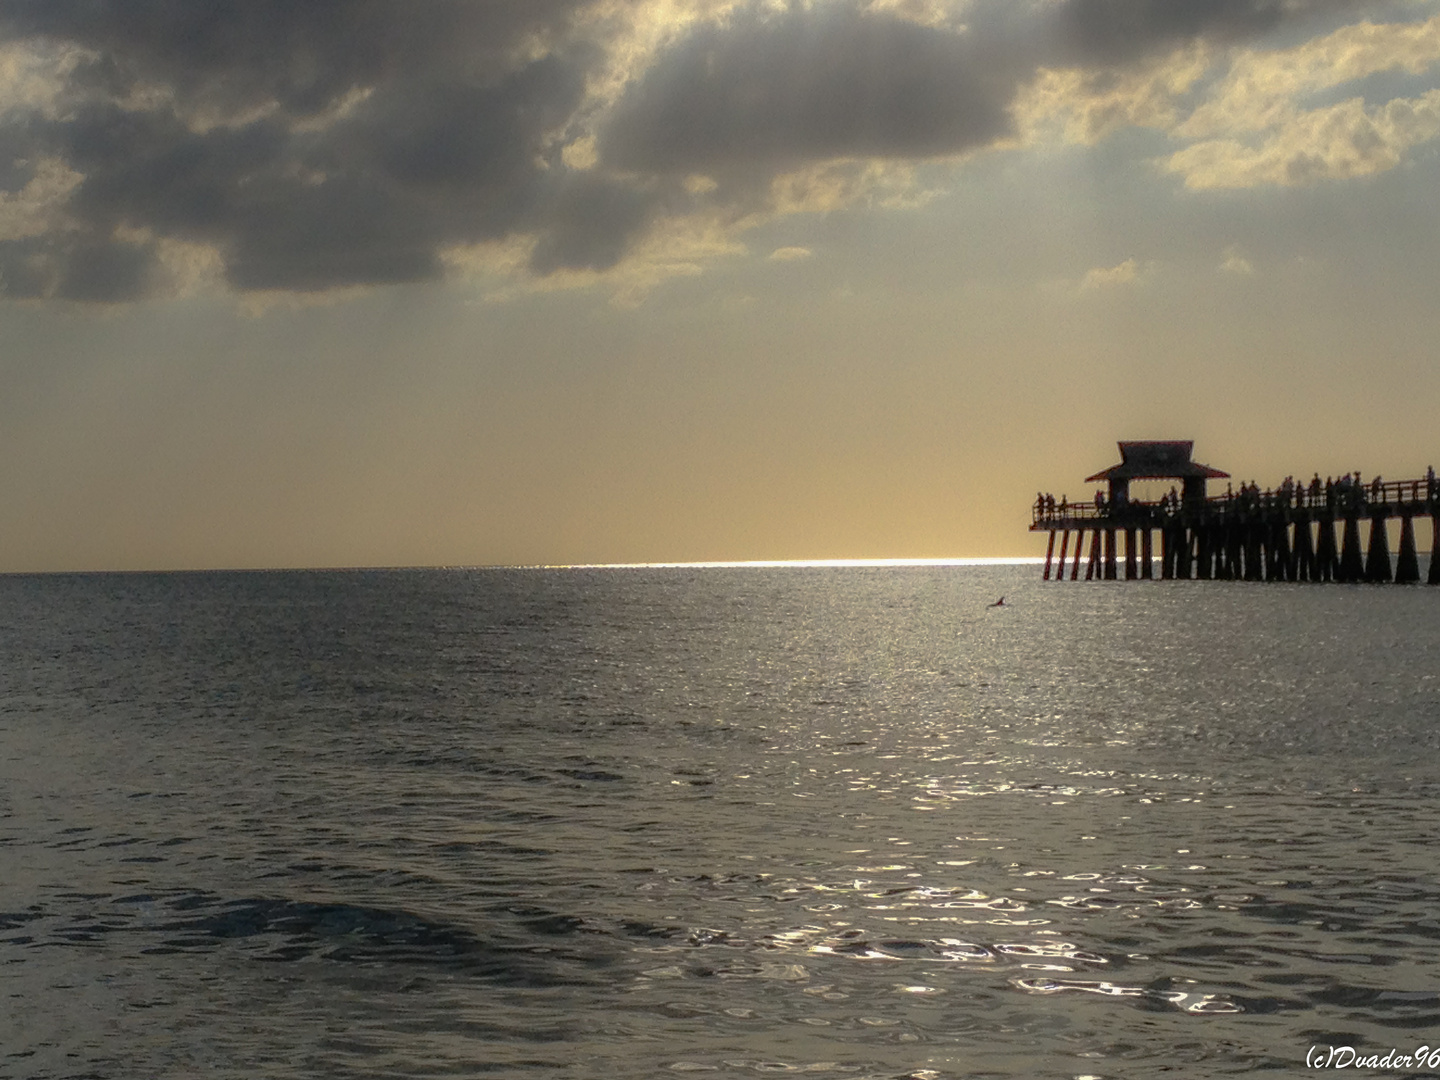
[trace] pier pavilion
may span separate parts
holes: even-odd
[[[1121,463],[1087,477],[1086,483],[1106,482],[1092,502],[1075,503],[1041,494],[1035,501],[1031,531],[1049,531],[1044,578],[1059,580],[1078,580],[1086,534],[1091,538],[1084,580],[1115,580],[1120,576],[1117,540],[1124,535],[1124,579],[1153,578],[1153,536],[1160,535],[1160,577],[1270,581],[1411,583],[1420,582],[1414,519],[1428,516],[1432,535],[1428,583],[1440,584],[1440,490],[1433,467],[1421,479],[1363,482],[1358,474],[1321,481],[1317,473],[1308,483],[1290,478],[1263,493],[1254,482],[1212,496],[1207,482],[1230,477],[1226,472],[1192,461],[1192,441],[1120,441]],[[1130,483],[1136,480],[1173,480],[1179,485],[1153,502],[1130,498]],[[1392,565],[1386,523],[1397,516],[1401,522],[1398,560]],[[1059,559],[1055,561],[1057,532],[1060,536]]]

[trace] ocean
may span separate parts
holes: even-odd
[[[1440,1035],[1440,588],[1223,582],[1045,583],[1034,565],[341,571],[0,576],[0,1078],[578,1077],[1117,1078],[1309,1075],[1318,1058],[1413,1053]],[[1422,1059],[1370,1075],[1440,1075]]]

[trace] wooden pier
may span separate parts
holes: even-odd
[[[1141,580],[1154,577],[1154,536],[1159,535],[1160,578],[1308,582],[1420,583],[1414,519],[1429,518],[1431,554],[1427,578],[1430,585],[1440,584],[1440,490],[1433,467],[1421,479],[1365,482],[1356,474],[1321,481],[1317,473],[1309,482],[1289,479],[1263,492],[1253,482],[1214,496],[1207,491],[1210,479],[1229,479],[1229,474],[1192,461],[1191,441],[1135,441],[1119,443],[1122,463],[1087,478],[1086,483],[1106,482],[1091,502],[1076,503],[1042,494],[1035,500],[1031,531],[1049,531],[1044,580],[1079,580],[1084,561],[1084,581],[1118,579]],[[1130,499],[1130,482],[1137,480],[1173,480],[1180,484],[1155,502]],[[1392,566],[1387,523],[1396,516],[1401,520],[1398,557]],[[1117,542],[1124,536],[1123,562]],[[1083,553],[1088,533],[1088,557]]]

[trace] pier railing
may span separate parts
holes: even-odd
[[[1098,500],[1094,503],[1054,501],[1052,497],[1042,497],[1032,505],[1032,529],[1163,526],[1172,521],[1193,518],[1223,519],[1260,512],[1306,511],[1301,516],[1309,520],[1350,516],[1388,517],[1398,514],[1433,513],[1440,508],[1440,485],[1434,476],[1406,480],[1361,482],[1349,477],[1325,484],[1309,483],[1261,491],[1250,485],[1198,501],[1169,496],[1156,500]]]
[[[1114,580],[1119,574],[1119,539],[1124,541],[1124,578],[1152,577],[1153,533],[1159,532],[1161,576],[1283,581],[1418,582],[1420,577],[1414,518],[1429,518],[1432,544],[1429,584],[1440,585],[1440,486],[1432,468],[1424,478],[1363,482],[1357,474],[1322,483],[1288,481],[1264,492],[1250,482],[1216,496],[1187,498],[1176,492],[1154,501],[1126,499],[1123,489],[1080,505],[1041,494],[1033,505],[1031,531],[1050,531],[1043,577],[1078,579],[1086,533],[1091,534],[1084,578]],[[1400,518],[1400,557],[1392,570],[1386,522]],[[1369,544],[1361,546],[1361,523],[1368,525]],[[1054,561],[1057,533],[1061,533],[1058,565]]]

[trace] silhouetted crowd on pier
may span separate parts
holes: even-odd
[[[1265,509],[1305,509],[1344,513],[1360,511],[1371,505],[1429,502],[1433,508],[1440,500],[1440,484],[1431,465],[1423,478],[1387,483],[1379,474],[1366,484],[1359,471],[1322,481],[1317,471],[1307,483],[1288,475],[1276,488],[1263,490],[1254,482],[1242,483],[1237,491],[1228,485],[1224,495],[1207,497],[1206,503],[1218,509],[1242,512]],[[1151,508],[1166,516],[1179,513],[1183,499],[1173,485],[1167,494],[1154,502],[1132,501],[1126,498],[1109,499],[1103,490],[1096,490],[1092,510],[1080,504],[1072,504],[1064,494],[1058,501],[1049,493],[1038,493],[1034,506],[1034,519],[1037,523],[1070,518],[1096,518],[1129,506]]]

